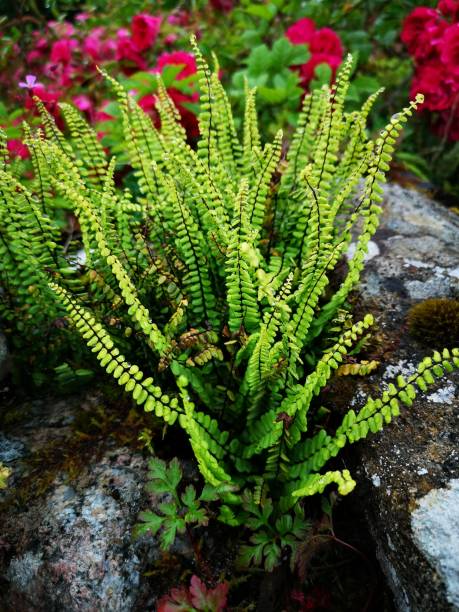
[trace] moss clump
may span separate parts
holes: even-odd
[[[412,307],[408,313],[408,323],[409,333],[424,344],[431,346],[443,346],[450,347],[457,346],[459,342],[459,300],[444,298],[432,298],[424,301]]]

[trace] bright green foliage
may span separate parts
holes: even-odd
[[[364,124],[375,95],[357,112],[347,113],[344,108],[352,60],[347,58],[334,86],[314,91],[304,102],[289,149],[279,132],[272,143],[263,144],[257,123],[254,90],[247,89],[244,123],[239,140],[226,95],[218,79],[218,65],[212,72],[195,46],[201,95],[200,140],[196,151],[190,147],[176,110],[160,82],[158,90],[161,131],[157,131],[126,90],[108,77],[119,102],[126,144],[138,188],[133,194],[115,186],[116,161],[108,161],[90,129],[74,111],[64,108],[71,132],[70,145],[47,119],[45,138],[39,133],[28,138],[41,173],[31,194],[4,168],[1,174],[5,203],[0,209],[5,264],[1,263],[3,277],[19,265],[17,253],[26,252],[25,270],[37,276],[37,317],[46,307],[63,308],[100,364],[137,402],[170,425],[177,423],[187,435],[205,481],[220,491],[220,520],[231,525],[248,525],[258,532],[245,559],[273,567],[283,550],[302,535],[300,500],[334,484],[344,496],[356,485],[349,473],[337,460],[327,469],[327,465],[344,446],[381,429],[437,377],[459,366],[459,349],[447,350],[421,362],[419,374],[390,386],[378,399],[370,398],[357,414],[351,409],[330,433],[320,426],[319,405],[314,401],[339,367],[363,343],[374,321],[371,314],[339,331],[338,320],[350,291],[358,284],[368,243],[377,228],[383,186],[398,134],[422,97],[394,116],[374,141],[368,138]],[[49,194],[58,194],[77,215],[88,260],[84,271],[66,275],[65,256],[48,210]],[[165,504],[160,517],[144,516],[149,530],[163,529],[163,544],[168,544],[187,521]],[[339,288],[331,292],[329,282],[336,264],[344,257],[352,240],[357,243]],[[153,479],[176,490],[176,477],[163,466]],[[194,494],[185,492],[176,500],[201,517]],[[274,532],[280,539],[270,545]]]

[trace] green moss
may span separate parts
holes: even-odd
[[[424,301],[412,307],[408,313],[408,326],[410,334],[425,345],[437,347],[442,346],[452,347],[457,345],[459,341],[459,300],[444,298],[432,298]]]

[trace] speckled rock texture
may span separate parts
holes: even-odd
[[[6,434],[0,434],[0,459],[13,470],[8,487],[0,496],[0,611],[5,612],[97,612],[124,612],[153,609],[157,596],[163,594],[164,584],[155,590],[155,581],[144,575],[161,556],[158,544],[151,536],[145,536],[133,543],[131,532],[140,510],[153,507],[154,499],[145,495],[147,460],[140,451],[120,444],[118,440],[103,440],[99,448],[76,437],[75,419],[91,414],[100,419],[100,397],[95,394],[63,400],[35,400],[16,407],[28,416],[18,428],[8,428]],[[193,555],[190,545],[180,539],[174,551],[188,558]],[[41,473],[41,463],[50,474]]]
[[[358,483],[357,494],[365,507],[370,529],[376,541],[378,557],[392,589],[399,610],[405,612],[439,612],[459,609],[459,377],[456,373],[438,383],[436,388],[418,397],[411,409],[404,408],[400,417],[381,433],[356,446]],[[374,238],[361,285],[361,309],[375,313],[378,324],[379,358],[383,363],[376,374],[363,383],[353,401],[355,408],[361,406],[368,391],[382,386],[398,374],[411,374],[418,362],[432,348],[410,338],[406,324],[406,313],[413,304],[430,297],[459,297],[459,217],[417,192],[391,184],[386,191],[386,201],[381,225]]]

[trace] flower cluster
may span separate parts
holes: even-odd
[[[158,54],[157,47],[165,48],[176,41],[177,35],[169,33],[158,40],[163,18],[144,13],[133,16],[129,29],[123,28],[112,31],[102,26],[88,28],[81,25],[91,17],[86,13],[79,13],[74,23],[49,21],[45,33],[36,30],[32,35],[32,45],[27,53],[25,65],[14,75],[18,85],[16,103],[25,96],[23,102],[25,109],[35,111],[34,96],[40,98],[59,125],[61,121],[58,104],[62,100],[70,100],[93,123],[99,123],[113,118],[103,110],[109,102],[97,98],[88,85],[91,79],[97,79],[97,67],[108,67],[109,72],[116,77],[118,72],[128,76],[140,71],[160,74],[167,65],[177,65],[183,67],[174,79],[176,83],[196,73],[195,59],[192,55],[183,51],[164,51]],[[172,84],[168,91],[179,111],[190,138],[198,137],[198,124],[195,114],[187,107],[187,103],[197,103],[198,93],[194,90],[185,94]],[[139,98],[140,105],[158,123],[155,94],[149,93]],[[185,26],[189,14],[182,11],[167,17],[168,29]],[[24,158],[28,156],[27,148],[18,140],[11,140],[8,144],[11,154]]]
[[[415,71],[409,95],[413,97],[419,92],[425,95],[424,109],[436,113],[432,118],[435,130],[442,136],[452,140],[459,140],[459,0],[440,0],[436,9],[425,7],[417,7],[407,16],[403,24],[401,37],[414,61]]]
[[[327,27],[316,29],[315,22],[308,18],[302,18],[287,29],[286,36],[292,44],[306,44],[311,55],[308,62],[298,67],[302,86],[307,90],[314,77],[316,67],[321,64],[326,64],[331,68],[333,77],[335,77],[337,69],[341,63],[343,58],[343,47],[339,36],[331,29]]]

